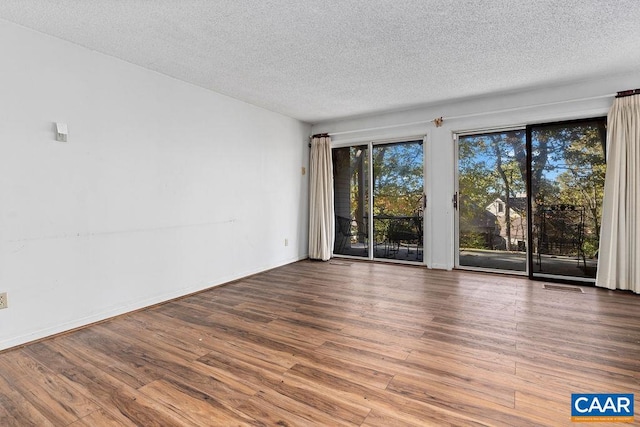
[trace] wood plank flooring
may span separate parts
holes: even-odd
[[[570,425],[570,393],[635,393],[635,407],[640,408],[640,295],[585,287],[583,293],[543,289],[541,283],[515,277],[463,272],[433,271],[418,267],[339,260],[328,263],[301,261],[191,296],[0,354],[0,426],[309,426],[555,426]]]

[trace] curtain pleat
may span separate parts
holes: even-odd
[[[596,285],[604,288],[629,290],[640,293],[640,145],[640,94],[616,99],[608,114],[607,145],[607,168],[606,172],[598,266]]]
[[[333,175],[331,141],[329,137],[314,137],[311,142],[310,163],[310,188],[309,192],[310,202],[309,243],[309,258],[326,261],[331,258],[335,236],[335,231],[333,181]]]

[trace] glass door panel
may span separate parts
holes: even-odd
[[[423,262],[423,211],[424,207],[423,140],[416,140],[396,143],[376,144],[372,146],[373,182],[372,190],[373,198],[373,232],[371,242],[375,258],[391,259],[418,262]]]
[[[532,241],[532,252],[531,267],[532,277],[553,277],[593,281],[596,275],[605,170],[605,119],[593,119],[588,120],[531,126],[527,129],[531,155],[531,209],[533,220],[531,231]]]
[[[458,208],[458,246],[457,267],[465,267],[526,272],[527,264],[526,252],[527,244],[527,212],[526,179],[527,163],[525,147],[525,130],[515,130],[511,131],[462,136],[458,137],[458,192],[456,201]]]
[[[334,148],[332,152],[333,161],[334,183],[335,231],[334,254],[362,257],[369,257],[369,192],[368,188],[369,168],[368,145],[340,148]]]

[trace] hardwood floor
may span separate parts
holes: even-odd
[[[583,293],[543,289],[541,283],[515,277],[461,272],[432,271],[418,267],[337,260],[327,263],[302,261],[178,300],[0,354],[0,426],[75,426],[224,426],[247,425],[299,426],[314,425],[341,426],[484,426],[570,425],[570,393],[635,393],[635,406],[640,408],[640,295],[585,287]]]

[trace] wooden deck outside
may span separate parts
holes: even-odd
[[[139,425],[144,426],[224,426],[247,425],[301,426],[426,426],[433,425],[570,426],[570,393],[635,393],[635,406],[640,409],[640,295],[584,287],[584,293],[542,289],[542,284],[518,277],[461,272],[431,271],[421,267],[338,260],[326,263],[301,261],[191,296],[0,354],[0,425],[75,426]]]

